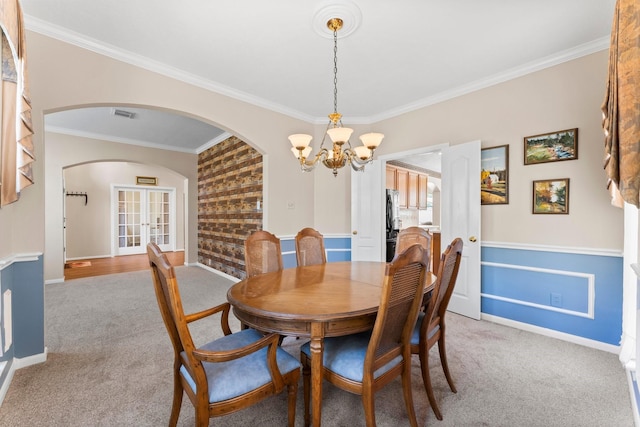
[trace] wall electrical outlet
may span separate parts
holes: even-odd
[[[551,306],[556,307],[562,307],[562,295],[559,293],[551,293]]]

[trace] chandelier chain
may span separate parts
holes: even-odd
[[[333,33],[334,37],[334,91],[334,113],[337,113],[337,29],[334,29]]]
[[[384,135],[380,133],[370,133],[360,136],[363,145],[353,148],[350,141],[350,137],[353,129],[342,126],[341,114],[337,110],[338,97],[337,58],[337,33],[344,23],[341,18],[332,18],[327,23],[327,27],[332,30],[334,42],[333,57],[334,108],[333,113],[329,114],[329,122],[319,147],[319,152],[309,159],[312,148],[309,144],[313,136],[306,134],[294,134],[289,136],[294,156],[299,159],[300,168],[304,171],[311,171],[320,162],[333,171],[333,175],[337,176],[338,170],[348,163],[354,171],[363,171],[365,166],[373,161],[374,150],[378,147]],[[328,136],[330,143],[330,147],[323,147]]]

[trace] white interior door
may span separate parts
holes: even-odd
[[[480,319],[481,307],[480,257],[481,243],[481,216],[480,212],[481,206],[480,195],[481,149],[480,140],[452,146],[442,150],[441,215],[441,231],[442,251],[456,237],[462,238],[464,245],[460,268],[453,294],[448,307],[450,311],[467,316],[474,319]]]
[[[385,257],[382,250],[387,248],[382,244],[385,240],[384,211],[384,202],[385,198],[383,169],[381,160],[375,160],[366,166],[364,172],[351,171],[351,183],[352,199],[351,214],[352,234],[351,259],[355,261],[383,261]]]
[[[67,260],[66,249],[67,242],[66,244],[67,239],[66,226],[66,186],[65,179],[63,173],[62,184],[63,192],[62,197],[62,201],[63,211],[62,218],[63,240],[62,245],[63,243],[62,251],[63,255],[63,259],[66,264]]]
[[[114,191],[115,209],[113,221],[115,230],[114,240],[115,255],[124,255],[145,253],[148,242],[156,242],[163,251],[175,250],[175,205],[174,201],[175,191],[168,189],[148,189],[136,187],[116,187]]]
[[[443,250],[456,237],[460,237],[464,240],[463,256],[454,292],[448,308],[452,311],[476,319],[480,319],[481,308],[480,257],[481,240],[480,231],[481,226],[480,215],[480,187],[479,183],[481,146],[479,140],[468,143],[451,146],[440,146],[436,148],[442,150],[441,199],[441,237]],[[385,239],[384,178],[382,160],[375,160],[372,165],[368,165],[365,174],[352,173],[352,246],[352,260],[381,261],[385,259],[383,251]],[[398,156],[407,156],[406,152]]]

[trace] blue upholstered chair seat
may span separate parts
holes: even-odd
[[[207,376],[209,391],[209,402],[212,403],[234,398],[259,387],[271,381],[266,358],[267,347],[241,358],[226,362],[216,363],[202,362]],[[253,329],[247,329],[222,337],[199,348],[200,350],[225,351],[239,348],[254,342],[263,337],[261,333]],[[300,362],[294,357],[279,347],[277,353],[277,361],[280,372],[284,375],[289,372],[300,368]],[[191,389],[195,391],[195,383],[184,366],[182,366],[180,372],[189,384]]]
[[[370,331],[346,336],[325,338],[323,352],[323,366],[335,373],[346,378],[359,382],[363,381],[364,361],[371,335]],[[374,373],[374,379],[383,374],[401,362],[402,357],[398,356]],[[310,348],[310,343],[308,342],[301,347],[301,352],[305,353],[308,357],[311,357]]]
[[[425,316],[425,313],[421,311],[416,322],[411,339],[411,345],[419,345],[420,333],[421,326]],[[428,332],[428,339],[430,338],[439,330],[440,326],[438,324],[436,327]]]

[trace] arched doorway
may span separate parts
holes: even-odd
[[[130,162],[90,162],[64,168],[63,177],[65,190],[64,219],[65,262],[72,260],[144,253],[144,247],[150,240],[160,244],[165,251],[184,250],[185,235],[184,224],[185,212],[184,199],[185,177],[163,167]],[[154,185],[143,184],[142,178],[153,178]]]
[[[100,214],[87,214],[91,208],[110,199],[110,194],[102,192],[99,196],[88,194],[88,206],[82,206],[81,215],[88,222],[99,219],[105,226],[87,230],[84,236],[107,235],[107,237],[98,239],[102,246],[91,254],[87,252],[65,255],[65,201],[84,204],[83,198],[65,197],[66,192],[87,192],[84,188],[85,182],[76,187],[64,186],[63,172],[69,170],[78,165],[93,164],[120,162],[133,164],[137,170],[118,174],[112,183],[137,186],[136,176],[160,178],[159,184],[163,186],[163,179],[154,167],[180,176],[181,183],[175,183],[176,193],[183,192],[183,197],[176,196],[176,205],[182,203],[184,208],[176,210],[176,216],[182,213],[184,225],[176,225],[176,234],[182,233],[184,241],[176,240],[176,249],[184,249],[184,261],[195,262],[197,254],[197,176],[198,155],[197,150],[176,146],[180,144],[195,144],[205,141],[204,145],[215,144],[215,140],[205,138],[194,142],[186,131],[179,134],[180,138],[166,131],[162,136],[156,131],[147,133],[165,138],[164,143],[157,140],[153,143],[141,140],[142,136],[125,138],[121,128],[130,128],[143,124],[142,117],[153,108],[135,108],[136,118],[132,119],[110,116],[108,121],[125,120],[125,124],[118,125],[93,119],[91,115],[98,109],[111,110],[116,107],[91,107],[46,113],[45,118],[45,145],[46,179],[45,204],[47,211],[45,227],[46,254],[45,259],[45,282],[52,283],[63,281],[65,258],[75,258],[89,256],[111,256],[114,252],[109,244],[111,225],[106,217],[112,212],[109,207],[102,209]],[[167,123],[179,128],[176,120],[183,124],[201,121],[172,112],[158,110]],[[146,129],[137,129],[138,135],[146,135],[151,123],[146,123]],[[106,173],[93,171],[89,174],[97,175],[97,180]],[[71,115],[68,121],[60,119],[65,114]],[[92,123],[94,127],[90,129],[88,123]],[[206,126],[222,131],[208,124]]]

